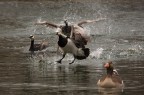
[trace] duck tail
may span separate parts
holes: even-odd
[[[85,51],[84,52],[84,54],[87,58],[88,57],[90,53],[90,49],[89,48],[85,48],[81,50]]]
[[[85,59],[89,56],[90,52],[90,49],[88,48],[83,48],[79,50],[79,54],[76,56],[74,57],[80,60]],[[80,54],[81,52],[82,54],[83,55]]]

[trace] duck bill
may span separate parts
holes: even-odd
[[[105,63],[104,66],[106,68],[110,67],[109,66],[109,63]]]

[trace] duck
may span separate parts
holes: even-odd
[[[64,59],[66,54],[69,53],[73,55],[74,59],[73,58],[72,62],[68,63],[70,64],[74,63],[75,59],[76,59],[80,60],[85,59],[89,56],[90,52],[90,49],[89,48],[85,48],[84,43],[82,47],[78,46],[77,47],[77,43],[76,45],[73,40],[64,34],[60,32],[57,32],[58,38],[59,36],[58,42],[57,42],[59,47],[60,47],[63,52],[63,54],[62,58],[57,61],[59,63],[61,63],[63,59]]]
[[[39,44],[35,44],[34,41],[35,43],[34,38],[34,36],[32,35],[31,34],[29,38],[31,39],[31,42],[29,50],[30,51],[33,53],[35,52],[33,51],[40,51],[46,49],[48,46],[48,42],[43,42]]]
[[[96,22],[101,21],[106,19],[104,18],[98,18],[100,19],[92,20],[84,20],[74,24],[68,25],[68,22],[66,18],[64,21],[64,25],[55,24],[48,21],[40,21],[34,24],[37,25],[44,25],[48,27],[56,29],[56,32],[61,32],[67,36],[73,39],[73,40],[81,38],[84,43],[85,40],[85,46],[89,41],[90,43],[90,35],[87,34],[85,29],[84,29],[82,25],[84,24]]]
[[[112,61],[110,61],[104,64],[104,68],[106,68],[107,74],[101,78],[99,79],[97,83],[98,87],[105,88],[119,88],[124,87],[124,85],[123,81],[118,73],[116,69],[114,69]]]

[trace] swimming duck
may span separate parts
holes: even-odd
[[[56,62],[61,63],[62,59],[64,59],[65,55],[68,53],[69,53],[73,54],[74,60],[70,63],[68,64],[70,64],[74,63],[75,59],[76,59],[80,60],[85,59],[89,56],[90,52],[89,48],[85,48],[84,44],[82,47],[77,46],[77,44],[75,44],[73,40],[67,36],[63,34],[60,32],[58,32],[57,35],[59,36],[58,45],[61,49],[63,52],[63,57],[59,60]]]
[[[105,67],[107,71],[107,75],[98,80],[97,84],[99,87],[106,88],[112,88],[123,87],[124,85],[123,81],[116,70],[115,71],[113,65],[112,61],[110,61],[106,63],[105,62],[104,67]]]
[[[47,48],[48,47],[48,43],[47,42],[43,42],[39,44],[34,44],[34,36],[32,35],[31,34],[29,38],[31,39],[31,43],[30,46],[29,51],[33,52],[36,51],[40,51]]]

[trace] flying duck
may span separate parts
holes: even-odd
[[[29,50],[30,51],[33,53],[35,52],[33,51],[40,51],[47,48],[48,47],[48,43],[47,42],[43,42],[39,44],[34,44],[34,36],[32,35],[31,34],[29,38],[31,39],[31,42]]]
[[[107,71],[107,75],[98,80],[97,84],[99,87],[106,88],[120,88],[124,86],[124,85],[123,81],[116,70],[114,69],[112,61],[110,61],[106,63],[105,62],[104,67],[105,67]]]
[[[71,63],[68,64],[70,64],[74,63],[75,59],[76,59],[80,60],[85,59],[89,56],[90,52],[89,48],[85,48],[84,43],[83,46],[79,46],[78,44],[75,44],[74,40],[73,40],[67,36],[60,32],[57,32],[57,34],[59,38],[58,42],[58,46],[60,47],[63,52],[63,57],[56,62],[61,63],[62,59],[64,59],[65,55],[68,53],[74,54],[73,55],[74,59],[73,60]]]
[[[84,40],[82,41],[85,41],[85,46],[90,39],[90,36],[86,34],[85,30],[82,26],[83,24],[95,22],[103,20],[105,20],[105,18],[99,18],[101,19],[93,20],[85,20],[73,25],[68,25],[68,24],[67,20],[64,20],[65,25],[60,25],[52,23],[46,21],[40,22],[38,22],[34,25],[44,25],[48,27],[55,28],[57,29],[56,32],[61,32],[67,36],[71,38],[76,39],[80,37]],[[75,36],[79,35],[78,36],[78,37]]]

